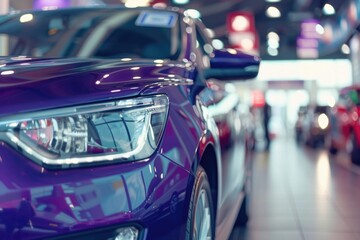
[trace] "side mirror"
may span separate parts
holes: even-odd
[[[260,58],[255,56],[249,55],[234,49],[224,49],[222,50],[216,50],[213,52],[213,56],[210,60],[210,68],[205,70],[205,75],[206,79],[213,78],[220,80],[243,80],[255,78],[258,75],[260,62]]]

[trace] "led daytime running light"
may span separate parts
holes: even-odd
[[[8,141],[20,148],[32,159],[46,165],[67,167],[84,163],[105,162],[122,159],[122,161],[148,158],[156,149],[164,128],[168,109],[168,98],[162,95],[158,96],[123,100],[101,104],[97,104],[25,114],[20,115],[17,119],[8,118],[0,120],[0,131],[5,131]]]

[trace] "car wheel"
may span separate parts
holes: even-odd
[[[330,135],[332,134],[330,133],[326,135],[324,139],[324,145],[325,147],[331,155],[335,155],[337,154],[339,149],[338,148],[334,142],[333,138],[334,137]]]
[[[196,173],[194,185],[192,193],[188,215],[187,225],[186,240],[210,240],[215,239],[215,218],[210,186],[208,180],[207,175],[204,169],[200,165]]]
[[[247,223],[249,218],[248,215],[247,203],[247,199],[246,194],[243,200],[242,204],[240,208],[236,222],[236,226],[245,226]]]
[[[338,153],[338,149],[334,146],[332,144],[329,148],[329,153],[332,155],[336,155]]]

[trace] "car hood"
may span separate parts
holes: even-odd
[[[11,58],[0,58],[0,99],[1,103],[0,112],[0,117],[2,116],[25,112],[68,106],[120,98],[124,98],[138,95],[146,88],[150,86],[161,86],[168,85],[175,81],[178,84],[182,82],[188,82],[189,80],[183,79],[185,67],[178,63],[176,64],[160,60],[142,60],[124,59],[114,60],[92,59],[35,59],[23,57],[15,57]]]

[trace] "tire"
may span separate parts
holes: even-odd
[[[189,207],[187,223],[186,232],[186,240],[200,240],[215,239],[215,217],[211,191],[206,172],[200,165],[196,173],[194,185],[192,193]]]
[[[329,151],[330,154],[332,155],[336,155],[338,153],[338,149],[336,147],[332,146],[330,146]]]
[[[246,195],[245,195],[237,217],[235,225],[239,227],[247,226],[246,225],[249,219],[247,205],[247,199]]]
[[[326,135],[324,139],[324,145],[327,150],[328,150],[329,154],[334,155],[338,155],[336,154],[340,151],[339,150],[335,143],[333,142],[336,140],[333,140],[333,136],[331,136],[331,133],[330,133]]]

